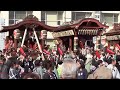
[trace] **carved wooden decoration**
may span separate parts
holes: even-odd
[[[15,29],[13,33],[14,37],[14,39],[19,39],[20,37],[20,30],[19,29]]]
[[[113,30],[120,30],[120,23],[115,23],[113,28],[115,29]]]
[[[26,24],[25,27],[27,28],[31,28],[32,29],[38,27],[40,25],[32,24]]]
[[[31,20],[29,19],[33,20],[38,21],[38,18],[36,16],[32,15],[29,15],[22,20]]]

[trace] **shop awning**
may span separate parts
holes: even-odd
[[[98,33],[98,29],[80,29],[78,33],[78,35],[97,35]]]

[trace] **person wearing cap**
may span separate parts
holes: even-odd
[[[116,60],[114,58],[110,58],[109,61],[109,65],[106,67],[111,70],[113,77],[113,79],[120,79],[120,74],[116,66],[115,67],[116,63]]]
[[[86,69],[85,70],[85,65],[83,61],[82,60],[78,60],[76,61],[78,66],[77,75],[77,79],[87,79],[88,75],[88,73]]]

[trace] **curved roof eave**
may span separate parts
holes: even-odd
[[[13,31],[13,29],[20,28],[20,27],[25,25],[28,24],[35,24],[44,28],[45,30],[52,31],[58,27],[56,27],[50,26],[43,23],[39,21],[31,20],[25,20],[27,21],[22,21],[16,24],[8,26],[3,26],[3,30],[1,31],[5,32],[3,31],[8,31],[12,29]]]
[[[100,28],[108,28],[110,27],[103,24],[96,19],[92,18],[85,18],[83,19],[78,22],[78,26],[80,26],[83,22],[87,22],[91,21],[97,23]]]
[[[42,30],[47,30],[52,32],[56,32],[61,31],[68,30],[76,28],[76,26],[80,27],[80,26],[83,22],[87,22],[90,21],[94,22],[98,24],[99,28],[107,28],[110,26],[107,26],[101,23],[97,20],[93,18],[85,18],[81,20],[80,20],[76,23],[74,23],[70,25],[65,26],[61,26],[55,27],[47,25],[39,21],[34,20],[30,19],[28,20],[24,20],[16,24],[8,26],[5,26],[3,27],[4,29],[0,31],[1,32],[3,32],[8,31],[12,29],[13,30],[20,27],[25,25],[28,24],[35,24],[42,27],[44,29]]]
[[[74,29],[76,26],[80,27],[83,22],[87,22],[90,21],[94,22],[98,24],[99,28],[106,28],[106,29],[110,27],[101,23],[97,20],[93,18],[85,18],[81,20],[80,20],[76,23],[66,26],[61,26],[55,29],[54,31],[56,31],[56,32],[61,30],[65,31],[64,30]]]
[[[111,29],[111,30],[104,34],[105,35],[116,35],[120,34],[120,30],[116,30],[115,32],[115,29]]]

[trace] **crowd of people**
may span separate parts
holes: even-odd
[[[14,47],[12,47],[7,50],[3,51],[0,51],[0,79],[120,79],[120,50],[117,50],[116,53],[112,54],[108,53],[110,52],[102,51],[102,50],[98,52],[95,51],[91,48],[90,47],[80,48],[75,52],[69,50],[64,50],[63,55],[60,55],[57,49],[47,47],[45,50],[50,53],[44,53],[44,61],[43,59],[41,55],[43,55],[42,54],[35,50],[30,50],[30,48],[24,48],[25,53],[24,54],[20,52],[20,48],[16,50]]]

